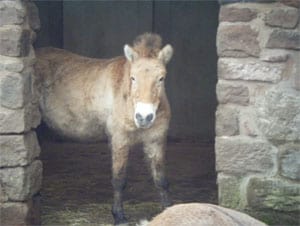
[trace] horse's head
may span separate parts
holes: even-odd
[[[134,108],[134,122],[138,128],[149,128],[153,123],[156,118],[156,112],[159,106],[162,95],[164,91],[164,82],[166,75],[166,65],[171,58],[173,54],[173,50],[171,46],[167,45],[156,53],[149,57],[149,55],[144,56],[137,51],[133,48],[128,45],[124,45],[124,52],[127,59],[130,63],[130,74],[129,72],[131,86],[130,87],[131,97],[133,102]]]

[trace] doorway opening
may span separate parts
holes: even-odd
[[[202,202],[217,203],[217,193],[214,148],[215,124],[217,68],[216,37],[218,22],[219,5],[217,1],[203,1],[199,2],[187,1],[182,2],[164,1],[134,1],[130,2],[116,1],[111,2],[103,1],[67,1],[63,2],[49,1],[36,1],[40,13],[41,27],[35,44],[35,48],[51,46],[65,49],[84,56],[102,58],[109,58],[123,54],[123,47],[126,43],[130,44],[136,36],[145,32],[153,32],[161,34],[164,44],[170,43],[175,48],[175,54],[168,67],[168,72],[166,84],[167,94],[171,105],[172,115],[168,137],[167,154],[167,174],[170,185],[171,196],[174,203],[193,202]],[[95,223],[111,224],[113,220],[110,212],[112,200],[111,172],[111,157],[108,142],[84,144],[60,140],[42,124],[38,131],[39,139],[42,151],[41,156],[44,166],[42,194],[42,224],[84,224]],[[150,218],[160,211],[157,192],[155,188],[143,157],[143,153],[138,146],[130,155],[128,174],[128,183],[125,192],[125,210],[130,222],[135,222],[143,218]]]

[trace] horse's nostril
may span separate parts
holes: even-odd
[[[148,115],[147,114],[146,120],[147,122],[151,122],[153,118],[153,114],[152,113]]]
[[[136,115],[135,116],[138,121],[142,121],[143,119],[142,115],[140,113],[136,113]]]

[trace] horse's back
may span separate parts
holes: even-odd
[[[37,51],[36,75],[40,77],[41,87],[41,94],[40,105],[43,119],[50,128],[67,137],[79,140],[96,140],[103,139],[104,135],[105,125],[107,118],[110,113],[112,102],[111,80],[108,71],[108,66],[112,60],[102,60],[79,56],[64,50],[53,48],[42,48]]]

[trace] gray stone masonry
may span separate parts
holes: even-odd
[[[227,207],[248,211],[256,211],[278,215],[299,213],[300,199],[299,177],[300,129],[300,73],[299,58],[300,54],[299,13],[300,2],[296,0],[253,1],[249,3],[231,3],[239,0],[223,0],[219,2],[232,4],[221,5],[217,38],[217,49],[219,57],[217,94],[219,105],[216,114],[216,164],[218,175],[219,203]],[[40,151],[34,130],[41,120],[37,106],[38,97],[33,67],[35,56],[32,44],[36,37],[35,30],[41,26],[38,11],[34,3],[27,0],[2,0],[0,4],[0,152],[0,225],[39,225],[39,198],[37,194],[41,186],[42,172],[42,164],[38,157]],[[285,224],[285,222],[275,222],[271,214],[268,223]],[[296,218],[288,224],[299,224]]]
[[[283,180],[270,178],[257,178],[253,177],[249,182],[247,189],[247,198],[249,205],[253,206],[254,208],[263,210],[264,209],[270,209],[282,211],[287,212],[294,212],[299,211],[300,187],[299,183],[293,183],[287,182]]]
[[[280,164],[280,171],[282,176],[292,180],[300,181],[300,144],[290,143],[289,143],[280,147],[280,154],[279,158]]]
[[[37,142],[37,138],[35,132],[29,132],[29,133],[17,135],[6,135],[0,136],[0,153],[1,157],[0,162],[0,168],[7,167],[21,166],[25,166],[31,163],[34,159],[38,157],[40,153],[40,148]]]
[[[300,198],[300,64],[299,1],[287,0],[281,3],[276,1],[265,3],[236,3],[221,5],[219,20],[220,20],[217,36],[217,48],[219,57],[218,66],[218,81],[216,89],[219,104],[216,114],[216,138],[215,142],[216,162],[216,168],[218,176],[219,203],[224,206],[246,211],[269,224],[286,225],[299,225],[298,217],[289,217],[299,215]],[[283,219],[290,219],[285,223]],[[274,218],[274,214],[279,217]]]
[[[0,54],[5,56],[20,57],[26,56],[28,54],[30,46],[30,31],[26,29],[23,29],[22,26],[16,25],[5,25],[1,27],[0,28]]]
[[[17,1],[1,1],[0,4],[0,26],[7,25],[12,25],[17,24],[19,25],[24,23],[25,17],[25,12],[26,14],[24,7]]]
[[[254,58],[220,58],[218,64],[218,74],[219,78],[227,80],[237,80],[256,81],[269,82],[276,83],[280,81],[285,68],[285,65],[282,63],[272,63],[264,62]]]
[[[265,22],[267,25],[272,26],[280,27],[285,28],[295,28],[299,20],[298,11],[296,8],[289,7],[285,7],[283,8],[277,8],[270,10],[267,14],[266,12]]]
[[[278,29],[274,29],[269,37],[269,38],[267,42],[266,47],[271,48],[277,48],[294,49],[299,50],[300,48],[300,34],[299,30],[288,30]]]
[[[220,80],[217,85],[216,90],[218,101],[219,103],[223,104],[230,103],[234,103],[242,105],[248,105],[249,103],[249,90],[247,86],[233,82],[229,82],[222,80]]]
[[[236,176],[240,176],[252,174],[266,174],[273,175],[275,170],[275,159],[277,152],[275,148],[264,140],[260,138],[252,138],[245,136],[233,136],[231,137],[217,137],[215,142],[216,152],[216,168],[218,172],[222,172],[231,175]]]
[[[0,214],[0,225],[40,225],[39,210],[39,197],[35,196],[40,190],[42,178],[42,164],[39,159],[40,149],[34,129],[40,124],[40,117],[37,105],[38,100],[33,67],[35,60],[34,50],[32,46],[35,36],[33,29],[39,28],[39,20],[37,10],[33,3],[27,1],[15,0],[5,0],[0,2]]]
[[[217,39],[217,45],[218,55],[221,56],[236,57],[259,56],[260,52],[260,48],[259,43],[257,38],[259,33],[252,29],[250,25],[244,24],[238,24],[234,25],[225,23],[225,24],[219,27]]]
[[[29,200],[32,196],[38,192],[41,186],[42,172],[42,164],[38,159],[27,166],[23,167],[7,168],[0,169],[0,181],[2,185],[2,189],[7,196],[9,200],[16,201],[24,201]]]
[[[257,13],[255,9],[246,8],[236,7],[229,5],[230,6],[225,6],[221,7],[219,15],[219,21],[221,22],[225,21],[230,22],[248,22],[252,20],[257,17]]]
[[[239,134],[239,130],[238,113],[235,108],[228,106],[219,105],[216,114],[216,121],[217,119],[216,126],[216,135],[219,136],[230,136],[237,135]]]

